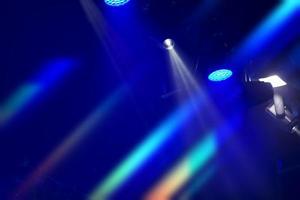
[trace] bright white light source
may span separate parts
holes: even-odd
[[[165,48],[169,50],[173,49],[175,45],[175,42],[171,39],[166,39],[166,41],[165,39],[163,43],[164,47]]]
[[[278,76],[276,75],[275,75],[268,77],[259,79],[259,81],[271,83],[272,87],[274,88],[281,87],[287,85],[287,83]]]

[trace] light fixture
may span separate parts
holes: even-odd
[[[169,39],[164,40],[163,45],[165,49],[169,50],[174,49],[175,43],[173,40],[168,38]]]
[[[105,3],[110,6],[117,7],[122,6],[128,3],[130,0],[104,0]]]
[[[225,81],[226,80],[230,78],[233,74],[234,73],[230,70],[228,69],[220,69],[218,70],[217,70],[211,73],[208,77],[209,80],[215,82]]]
[[[272,87],[275,88],[281,87],[286,85],[288,84],[277,75],[272,75],[274,76],[271,76],[264,78],[259,79],[259,81],[271,83]]]

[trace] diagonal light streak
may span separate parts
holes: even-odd
[[[83,140],[90,134],[91,134],[93,129],[103,122],[108,116],[121,100],[124,96],[126,91],[126,87],[121,87],[116,90],[93,111],[83,122],[70,133],[68,137],[64,139],[62,143],[50,153],[48,157],[37,167],[21,185],[18,189],[14,194],[14,196],[19,196],[23,197],[35,186],[39,183],[61,163],[74,149],[80,145]]]
[[[176,111],[165,120],[159,127],[150,132],[150,135],[136,148],[100,183],[91,194],[90,199],[93,200],[98,200],[107,199],[123,184],[135,173],[135,171],[142,167],[151,156],[170,138],[175,131],[182,127],[192,114],[194,111],[193,106],[190,101],[188,101]],[[198,103],[200,106],[200,99],[196,98],[192,100],[198,99]]]

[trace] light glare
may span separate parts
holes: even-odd
[[[167,38],[169,39],[164,40],[164,44],[163,42],[165,48],[168,50],[170,50],[174,48],[175,44],[175,42],[171,39]]]
[[[275,88],[281,87],[287,85],[287,83],[281,79],[278,75],[274,75],[269,77],[259,79],[259,81],[270,83],[271,83],[272,87]]]

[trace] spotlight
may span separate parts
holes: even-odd
[[[271,83],[272,87],[275,88],[281,87],[287,85],[287,83],[281,79],[278,75],[274,75],[269,77],[259,79],[259,81]]]
[[[226,80],[230,78],[233,74],[234,73],[230,70],[228,69],[220,69],[218,70],[217,70],[211,73],[208,77],[209,80],[215,82],[225,81]]]
[[[164,40],[163,44],[165,49],[166,48],[168,50],[170,50],[174,48],[175,44],[175,42],[171,39],[167,39],[165,40]]]
[[[104,0],[105,3],[110,6],[117,7],[122,6],[128,3],[130,0]]]

